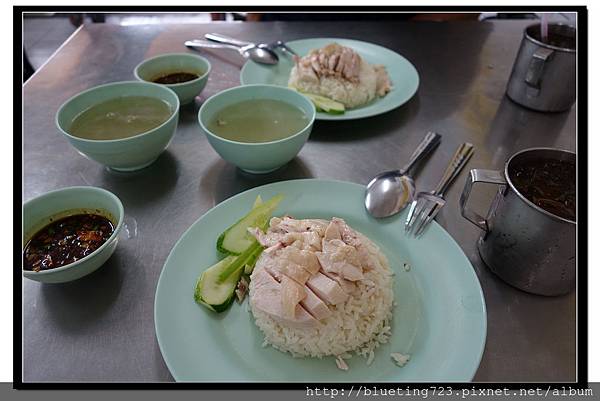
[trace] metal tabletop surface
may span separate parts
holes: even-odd
[[[84,25],[24,87],[24,169],[23,200],[28,200],[47,191],[72,185],[92,185],[109,189],[123,201],[129,231],[105,266],[91,275],[71,283],[46,285],[28,280],[23,282],[23,381],[172,381],[155,338],[153,313],[155,288],[163,265],[174,243],[195,220],[221,201],[244,190],[270,182],[301,178],[328,178],[365,184],[377,173],[400,166],[429,129],[443,134],[442,143],[415,177],[419,188],[433,188],[458,145],[466,140],[475,144],[475,154],[447,194],[448,203],[436,219],[462,247],[479,277],[487,305],[488,336],[484,354],[475,381],[571,381],[576,379],[576,292],[560,297],[535,296],[515,289],[497,278],[481,261],[475,245],[481,231],[459,215],[458,200],[469,168],[501,168],[510,154],[527,147],[548,146],[576,150],[576,111],[549,115],[527,110],[505,98],[505,88],[527,21],[435,23],[423,22],[293,22],[126,26],[102,24]],[[417,94],[405,105],[383,115],[361,120],[341,122],[317,121],[308,143],[294,160],[278,171],[262,176],[247,175],[221,159],[207,142],[197,123],[198,108],[207,97],[239,83],[239,71],[244,61],[234,52],[215,50],[203,52],[213,65],[209,82],[194,104],[182,107],[177,134],[168,149],[152,166],[135,173],[114,173],[77,153],[54,126],[55,113],[65,100],[83,90],[104,83],[134,79],[133,69],[143,59],[166,52],[192,52],[183,45],[184,40],[201,37],[210,31],[254,41],[289,40],[311,37],[343,37],[372,42],[393,49],[411,61],[419,72],[421,82]],[[486,211],[496,188],[483,185],[474,192],[471,205],[482,213]]]

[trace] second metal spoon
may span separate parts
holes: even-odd
[[[378,175],[371,180],[367,186],[365,198],[365,206],[367,210],[373,217],[380,218],[391,216],[401,211],[409,204],[413,201],[415,190],[414,182],[410,175],[410,171],[416,164],[421,159],[439,144],[441,137],[439,134],[430,131],[412,154],[407,164],[399,170],[394,170],[385,172]]]
[[[298,55],[291,48],[286,45],[283,41],[279,40],[269,43],[260,43],[258,44],[229,37],[227,36],[216,33],[208,33],[210,34],[205,34],[205,38],[211,41],[228,44],[234,45],[240,47],[250,45],[252,44],[260,48],[266,48],[273,51],[278,48],[292,55]]]
[[[185,41],[185,46],[196,48],[224,48],[238,51],[244,58],[249,58],[258,63],[273,65],[278,63],[279,60],[277,55],[270,49],[256,46],[251,44],[246,46],[240,47],[232,45],[218,43],[214,42],[198,40]]]

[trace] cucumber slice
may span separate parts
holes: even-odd
[[[248,228],[253,227],[257,227],[264,230],[267,226],[272,213],[276,208],[282,199],[282,195],[278,195],[260,204],[252,209],[247,215],[243,217],[237,222],[222,233],[217,240],[216,246],[218,251],[225,254],[234,255],[239,255],[249,248],[252,244],[256,243],[255,238],[248,232]]]
[[[262,247],[258,247],[250,256],[244,267],[244,274],[249,275],[251,274],[257,261],[263,250],[263,248]]]
[[[252,257],[257,251],[257,249],[262,249],[262,246],[256,241],[241,254],[235,258],[235,259],[219,272],[218,277],[218,282],[223,282],[228,281],[231,276],[235,276],[237,273],[245,270],[244,268],[246,264],[250,261]]]
[[[345,114],[345,106],[341,103],[328,98],[323,96],[307,93],[302,93],[306,96],[314,103],[317,109],[330,114]]]
[[[263,204],[263,201],[260,195],[258,195],[253,205],[253,209],[257,208],[258,207]]]
[[[235,289],[242,272],[241,268],[236,274],[232,274],[224,281],[220,282],[218,279],[220,273],[235,261],[236,257],[232,256],[228,256],[203,272],[197,281],[194,294],[194,298],[196,302],[216,312],[223,312],[233,302],[235,294]]]

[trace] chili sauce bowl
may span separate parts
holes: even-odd
[[[84,156],[117,171],[135,171],[151,165],[169,145],[176,131],[180,104],[177,95],[170,89],[163,85],[137,81],[124,81],[97,86],[82,92],[66,101],[60,108],[56,115],[56,124],[59,130],[77,151]],[[115,139],[88,139],[72,135],[70,131],[74,121],[81,113],[100,103],[116,98],[128,96],[137,96],[150,97],[166,102],[169,106],[171,114],[168,119],[158,126],[130,137]]]
[[[37,271],[26,270],[22,268],[23,276],[32,280],[45,283],[60,283],[76,280],[93,272],[102,266],[115,251],[120,233],[123,227],[124,211],[122,203],[116,195],[104,189],[90,186],[82,186],[80,187],[68,187],[45,193],[24,203],[23,208],[23,250],[32,237],[41,229],[56,220],[76,214],[85,213],[97,214],[110,220],[114,228],[112,235],[97,249],[88,255],[72,263],[59,267]]]
[[[160,84],[173,90],[177,95],[182,105],[193,102],[194,98],[201,93],[207,83],[211,67],[210,62],[205,58],[197,55],[185,53],[173,53],[169,54],[165,54],[150,58],[137,65],[134,71],[135,76],[139,81],[153,82],[159,77],[175,73],[189,73],[197,75],[197,78],[184,82],[168,84]]]
[[[199,111],[198,116],[199,125],[213,148],[223,159],[252,174],[259,174],[268,173],[281,167],[293,159],[300,151],[310,136],[316,115],[316,110],[312,101],[297,91],[281,86],[256,84],[234,87],[215,94],[204,102]],[[302,110],[306,117],[306,125],[295,133],[282,139],[266,142],[243,142],[226,139],[209,130],[209,123],[220,111],[229,106],[244,101],[255,100],[257,99],[267,99],[287,103]]]

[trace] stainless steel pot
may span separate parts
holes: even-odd
[[[568,110],[576,100],[576,29],[569,25],[555,23],[548,25],[548,35],[550,44],[542,42],[540,36],[540,23],[525,28],[524,35],[507,87],[507,95],[514,101],[533,110],[554,112]]]
[[[558,295],[570,292],[575,287],[576,273],[576,221],[572,221],[553,214],[535,205],[516,189],[510,177],[515,165],[532,160],[545,158],[575,163],[576,155],[570,151],[548,148],[533,148],[521,151],[515,154],[507,161],[503,172],[491,170],[475,169],[471,170],[460,199],[461,215],[483,230],[477,245],[481,257],[487,266],[502,279],[521,290],[540,295]],[[468,208],[467,203],[472,187],[477,182],[493,183],[500,186],[489,211],[485,218]]]

